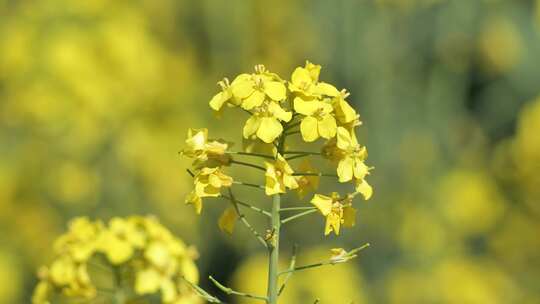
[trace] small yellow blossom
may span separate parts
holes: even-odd
[[[314,206],[315,205],[322,215],[326,217],[325,231],[325,235],[327,235],[332,231],[339,236],[341,224],[345,227],[351,227],[355,225],[356,209],[350,206],[352,198],[340,199],[340,195],[334,192],[329,196],[319,194],[315,194],[311,202]]]
[[[333,110],[332,105],[326,102],[314,100],[315,101],[305,101],[301,98],[297,97],[294,100],[294,107],[295,111],[305,116],[302,120],[300,128],[303,139],[307,142],[311,142],[316,140],[321,137],[329,139],[335,136],[337,127],[336,120],[332,114]]]
[[[279,193],[285,193],[286,188],[295,189],[299,186],[297,181],[292,175],[294,172],[290,166],[284,158],[279,154],[278,154],[275,162],[273,163],[265,162],[266,168],[266,175],[265,191],[267,195],[271,195]]]
[[[292,74],[290,83],[289,84],[289,90],[294,93],[295,93],[301,98],[307,101],[324,96],[334,97],[339,95],[339,91],[332,85],[324,82],[319,82],[320,65],[315,65],[307,61],[304,68],[300,67],[296,68]]]
[[[369,173],[369,167],[363,162],[367,157],[367,152],[366,148],[359,145],[353,132],[351,133],[342,127],[338,127],[337,132],[337,148],[343,151],[342,157],[339,162],[337,172],[340,182],[346,182],[352,180],[354,178],[361,180]]]
[[[231,235],[232,235],[233,231],[234,231],[235,225],[239,217],[237,212],[235,208],[231,206],[231,207],[226,208],[225,210],[220,217],[218,221],[218,225],[221,231],[225,232]]]
[[[320,176],[304,175],[306,176],[301,176],[297,178],[298,187],[297,189],[297,193],[300,199],[303,199],[307,193],[315,191],[319,188]],[[299,167],[299,171],[305,173],[320,173],[317,169],[312,166],[310,161],[306,159],[301,163]]]
[[[371,197],[373,193],[373,190],[371,186],[365,179],[355,179],[355,191],[358,193],[362,194],[365,200],[369,200]]]
[[[228,144],[216,140],[208,141],[208,131],[206,128],[200,129],[194,129],[190,128],[188,131],[188,135],[185,142],[187,147],[181,151],[182,155],[195,159],[194,166],[211,165],[227,165],[230,161],[229,155],[225,154],[228,148]]]
[[[213,96],[209,103],[210,107],[214,110],[216,111],[220,111],[227,102],[231,102],[232,105],[239,105],[235,98],[233,98],[232,90],[228,80],[226,77],[225,79],[217,83],[221,87],[222,91]]]
[[[222,187],[230,187],[233,181],[232,177],[227,175],[222,172],[221,168],[218,167],[214,168],[202,168],[195,176],[194,181],[195,189],[195,193],[199,198],[208,197],[217,197],[220,195],[220,191]]]
[[[263,65],[259,65],[255,66],[256,74],[241,74],[232,82],[232,95],[242,101],[241,105],[244,109],[249,110],[261,106],[267,97],[271,100],[277,102],[283,101],[286,97],[286,87],[276,74],[268,72]]]
[[[187,195],[185,199],[185,203],[188,204],[193,205],[197,214],[201,214],[203,205],[202,198],[198,196],[194,190]]]
[[[266,143],[272,143],[276,138],[280,136],[283,131],[283,127],[280,121],[289,122],[292,117],[292,113],[285,110],[276,102],[266,101],[259,107],[253,109],[253,115],[247,120],[243,129],[243,137],[247,139],[251,138],[254,135]]]
[[[357,121],[356,125],[361,124],[359,119],[359,115],[354,109],[345,99],[350,94],[344,90],[342,90],[339,95],[332,99],[333,109],[334,107],[334,113],[335,117],[340,124],[340,125],[349,124],[355,121]]]

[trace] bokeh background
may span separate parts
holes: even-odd
[[[208,202],[201,218],[182,202],[192,183],[184,170],[190,163],[178,157],[188,127],[208,127],[213,135],[238,137],[244,115],[235,111],[232,118],[216,119],[206,104],[219,89],[215,83],[224,76],[232,77],[261,63],[286,78],[307,59],[323,66],[321,78],[351,92],[351,100],[364,122],[359,136],[370,152],[369,164],[376,167],[370,179],[376,194],[369,202],[358,202],[359,216],[357,227],[344,231],[341,237],[322,238],[323,220],[317,215],[288,225],[282,248],[289,248],[294,240],[300,244],[300,264],[319,259],[333,246],[355,247],[367,241],[372,244],[351,267],[342,265],[301,273],[291,279],[282,303],[312,303],[317,296],[325,303],[540,303],[540,20],[540,1],[347,0],[331,1],[193,1],[151,0],[123,1],[87,0],[16,1],[0,0],[0,303],[27,303],[35,281],[35,267],[51,259],[51,244],[72,217],[82,215],[105,219],[116,215],[153,214],[201,253],[198,263],[203,278],[210,273],[230,285],[255,292],[262,290],[266,280],[264,253],[241,226],[232,238],[220,232],[215,221],[225,206],[218,201]],[[201,285],[212,289],[204,278]]]

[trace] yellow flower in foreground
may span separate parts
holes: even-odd
[[[307,61],[304,68],[298,67],[293,71],[289,85],[289,90],[292,92],[297,93],[299,97],[305,100],[310,100],[314,98],[320,98],[324,96],[334,97],[340,94],[338,90],[333,85],[323,82],[319,82],[320,65],[315,65]]]
[[[32,299],[32,304],[50,304],[52,299],[75,300],[89,302],[94,302],[100,288],[114,288],[116,292],[128,295],[124,302],[130,302],[145,294],[161,294],[162,303],[202,303],[181,277],[195,283],[198,281],[198,272],[193,262],[194,254],[192,249],[186,247],[182,241],[176,238],[153,218],[133,216],[128,218],[113,218],[107,226],[99,222],[91,222],[85,218],[76,219],[70,225],[70,230],[55,243],[56,258],[49,267],[42,267],[39,272],[40,281],[36,287]],[[121,285],[107,286],[102,282],[111,282],[119,278],[112,277],[116,270],[123,274],[134,274],[134,278],[129,278],[124,275],[120,276]],[[76,248],[87,244],[95,244],[91,254],[82,256]],[[109,272],[101,270],[99,278],[91,278],[92,271],[87,271],[89,267],[109,268]],[[101,283],[95,287],[93,279],[98,279]],[[102,277],[110,273],[110,278]]]
[[[283,101],[286,97],[286,88],[285,86],[276,74],[271,73],[265,69],[264,65],[259,65],[255,66],[256,74],[241,74],[232,82],[232,95],[242,101],[241,105],[244,109],[249,110],[262,105],[267,96],[271,100],[278,102]]]
[[[284,110],[280,105],[275,102],[264,102],[261,106],[254,109],[253,111],[253,115],[247,120],[243,129],[243,137],[247,139],[251,138],[254,135],[266,143],[270,143],[280,136],[283,131],[283,127],[280,121],[289,122],[292,117],[292,113]]]
[[[332,115],[333,109],[332,105],[326,102],[314,100],[315,101],[305,101],[298,97],[294,99],[294,108],[296,112],[305,115],[301,123],[300,128],[303,139],[307,142],[311,142],[316,140],[321,137],[329,139],[335,136],[337,127],[336,120]]]
[[[286,188],[292,189],[296,189],[298,185],[297,181],[292,175],[294,172],[290,166],[284,158],[279,154],[278,154],[275,162],[273,163],[265,162],[266,168],[266,175],[265,191],[267,195],[271,195],[279,193],[285,193]]]
[[[356,209],[350,206],[352,202],[352,198],[341,199],[338,193],[334,192],[331,196],[327,196],[319,194],[315,194],[311,202],[314,206],[315,205],[322,215],[326,217],[325,231],[325,235],[327,235],[332,231],[339,236],[341,224],[345,227],[351,227],[355,225],[356,213]]]
[[[303,199],[307,193],[315,191],[319,188],[320,176],[314,176],[308,175],[306,176],[301,176],[297,178],[298,187],[297,192],[300,199]],[[312,166],[310,161],[306,159],[301,163],[299,167],[299,171],[303,173],[320,173],[317,169]]]
[[[195,165],[200,166],[204,164],[221,165],[225,165],[229,163],[230,159],[229,155],[225,154],[229,144],[214,140],[209,142],[208,137],[208,131],[206,128],[198,129],[194,129],[190,128],[188,131],[188,135],[185,142],[187,147],[181,151],[182,155],[195,159]],[[212,160],[212,164],[208,162]]]
[[[361,180],[369,173],[369,167],[363,162],[367,157],[367,152],[366,148],[359,145],[354,134],[349,133],[344,127],[338,127],[337,132],[337,148],[343,151],[343,155],[338,165],[337,172],[340,182],[346,182],[352,180],[354,178]]]

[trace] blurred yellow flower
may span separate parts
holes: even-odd
[[[206,197],[218,197],[220,193],[222,187],[229,187],[232,185],[233,181],[232,177],[229,176],[222,172],[221,168],[217,167],[213,168],[203,168],[195,174],[194,182],[195,190],[196,195],[201,198]]]
[[[196,283],[198,276],[197,270],[192,261],[195,255],[192,249],[187,248],[183,242],[176,238],[153,218],[133,216],[126,218],[113,218],[106,226],[100,222],[91,222],[86,218],[77,218],[70,223],[68,232],[60,237],[55,246],[56,259],[47,267],[42,267],[39,272],[40,281],[35,289],[32,301],[35,304],[47,304],[51,298],[59,296],[68,299],[72,298],[93,300],[104,285],[95,285],[88,268],[92,267],[107,268],[106,273],[113,276],[109,281],[119,281],[109,288],[115,295],[120,293],[124,297],[130,297],[124,284],[133,284],[134,297],[149,294],[155,294],[159,291],[162,296],[162,303],[175,303],[182,300],[191,299],[192,303],[201,303],[187,286],[182,277]],[[82,246],[85,254],[81,254],[77,249]],[[105,260],[100,259],[100,254],[104,254]],[[91,246],[89,255],[88,249],[83,246]],[[134,278],[127,278],[131,274]]]
[[[305,175],[297,177],[297,181],[298,184],[297,193],[300,199],[304,198],[306,194],[316,191],[318,189],[320,180],[320,176],[316,175]],[[311,162],[306,158],[298,167],[299,172],[306,173],[320,173],[316,168],[312,166]]]
[[[221,231],[231,234],[233,233],[235,226],[236,223],[239,217],[237,212],[235,208],[231,206],[231,207],[226,208],[220,217],[218,221],[218,225]]]
[[[281,193],[285,193],[287,188],[291,189],[295,189],[299,186],[296,178],[292,176],[294,172],[290,166],[284,158],[278,153],[275,163],[265,162],[266,167],[266,171],[265,175],[266,179],[265,186],[265,194],[270,195]]]

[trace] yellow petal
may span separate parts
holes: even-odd
[[[331,213],[332,205],[332,200],[331,198],[324,195],[319,194],[315,194],[311,201],[312,204],[316,206],[321,213],[322,215],[326,216]]]
[[[335,97],[341,94],[340,93],[333,85],[327,83],[321,82],[319,82],[315,88],[315,93],[317,94],[324,95],[332,97]]]
[[[305,69],[308,70],[309,73],[311,78],[314,82],[318,81],[321,68],[321,66],[319,65],[314,64],[308,61],[306,61]]]
[[[346,157],[341,160],[340,160],[338,165],[337,172],[339,178],[339,182],[344,183],[342,182],[347,182],[351,180],[353,176],[353,159],[349,157]]]
[[[241,107],[247,110],[250,110],[261,105],[264,101],[265,95],[262,91],[254,90],[251,95],[245,99],[242,103]]]
[[[301,98],[297,97],[294,100],[294,110],[299,113],[305,115],[310,116],[314,114],[318,110],[320,106],[320,102],[314,101],[306,101]]]
[[[368,184],[366,180],[357,180],[356,183],[355,188],[356,192],[361,193],[363,196],[365,200],[369,200],[372,195],[373,191],[372,187]]]
[[[332,212],[327,216],[325,230],[325,235],[327,235],[333,230],[336,235],[339,235],[340,231],[341,220],[340,215]]]
[[[232,92],[235,97],[242,99],[244,99],[251,95],[255,89],[254,88],[254,84],[252,80],[250,79],[246,79],[235,82],[231,86]]]
[[[357,179],[364,179],[365,176],[369,173],[369,169],[367,165],[362,161],[358,159],[355,159],[354,164],[354,177]]]
[[[328,139],[333,138],[336,134],[337,125],[334,117],[330,115],[325,115],[322,119],[318,121],[318,131],[321,137]]]
[[[161,269],[163,269],[171,262],[172,258],[169,252],[168,248],[166,244],[162,242],[152,242],[148,246],[144,252],[144,257],[155,266]]]
[[[252,135],[256,133],[259,128],[261,124],[261,119],[257,116],[251,116],[246,122],[243,129],[243,137],[247,139]]]
[[[192,204],[194,207],[197,214],[200,214],[202,210],[202,199],[198,196],[197,196],[195,191],[193,191],[189,193],[186,198],[185,201],[186,204]]]
[[[268,117],[262,117],[260,126],[257,131],[257,136],[263,141],[267,143],[271,143],[282,133],[283,129],[282,125],[276,118]]]
[[[292,118],[292,113],[284,110],[280,105],[274,102],[272,102],[268,104],[268,111],[275,117],[282,121],[289,122]]]
[[[306,116],[302,121],[300,126],[300,130],[302,135],[302,138],[307,142],[312,142],[316,140],[319,136],[318,131],[318,123],[317,119],[311,116]]]
[[[237,219],[238,219],[238,215],[236,211],[233,207],[228,207],[228,208],[224,210],[218,221],[218,225],[221,231],[222,231],[231,235],[233,233]]]
[[[344,128],[342,127],[338,127],[337,130],[337,147],[343,150],[346,150],[353,145],[351,138],[351,136],[348,131]]]
[[[339,122],[345,123],[349,123],[356,119],[357,115],[356,111],[350,106],[348,102],[341,98],[340,97],[336,104],[336,118],[341,121]]]
[[[264,84],[265,93],[273,100],[278,101],[284,100],[286,97],[286,88],[284,84],[280,82],[276,81],[269,81]]]
[[[291,78],[292,83],[297,86],[301,86],[304,84],[312,83],[312,79],[310,74],[309,71],[304,68],[298,67],[293,72]]]
[[[354,208],[349,206],[343,208],[343,226],[346,227],[352,227],[355,225],[356,221],[356,214],[357,210]]]
[[[156,269],[148,268],[137,272],[135,279],[135,293],[139,295],[148,294],[157,292],[160,286],[161,280],[160,274]]]

